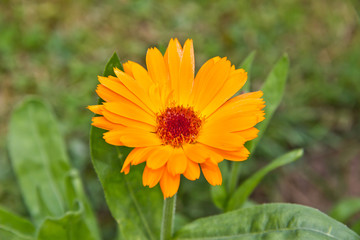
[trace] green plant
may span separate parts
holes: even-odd
[[[22,103],[14,110],[11,120],[9,138],[9,151],[25,202],[32,218],[32,222],[0,208],[0,237],[8,239],[100,239],[97,224],[83,188],[77,170],[71,168],[55,119],[48,106],[41,99],[29,98]],[[302,156],[302,150],[298,149],[290,152],[274,160],[268,165],[251,176],[238,187],[237,182],[239,173],[237,165],[233,165],[230,174],[224,175],[227,184],[212,189],[213,202],[219,207],[228,212],[187,223],[175,232],[173,239],[319,239],[360,239],[358,235],[343,224],[312,208],[293,204],[275,204],[253,205],[246,204],[248,197],[263,177],[271,170],[294,161]],[[159,188],[147,189],[141,185],[141,166],[135,167],[131,175],[126,176],[120,173],[121,166],[130,150],[125,147],[115,147],[105,143],[102,137],[103,129],[91,128],[90,144],[93,164],[103,187],[108,206],[119,227],[118,239],[158,239],[160,234],[162,210],[162,196]],[[267,98],[269,120],[279,104],[284,91],[288,65],[287,57],[283,56],[279,61],[265,82],[263,89]],[[122,67],[115,53],[105,68],[104,76],[112,74],[113,67]],[[263,134],[267,125],[266,121],[260,127]],[[250,148],[254,150],[258,142],[252,142]],[[247,67],[251,66],[250,59]]]

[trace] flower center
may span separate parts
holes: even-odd
[[[191,107],[186,108],[182,106],[177,106],[175,107],[169,107],[164,111],[157,115],[157,122],[156,133],[160,138],[164,144],[168,145],[172,145],[174,147],[180,147],[186,143],[194,143],[198,136],[202,122],[202,121],[197,115]]]

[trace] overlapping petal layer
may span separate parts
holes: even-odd
[[[254,126],[264,119],[264,104],[261,91],[244,94],[231,98],[246,82],[247,74],[243,69],[237,69],[225,58],[215,57],[206,62],[195,76],[195,65],[193,45],[192,40],[187,40],[183,48],[177,39],[171,39],[164,55],[156,48],[150,48],[146,55],[146,69],[137,63],[130,61],[123,64],[124,71],[114,68],[115,76],[99,77],[99,84],[96,90],[97,94],[105,101],[99,105],[89,106],[90,110],[99,115],[93,118],[92,125],[108,130],[104,135],[105,141],[112,145],[134,147],[127,157],[121,171],[128,175],[131,166],[146,162],[143,174],[143,185],[152,188],[159,183],[165,198],[173,196],[178,190],[180,183],[180,175],[183,174],[188,180],[197,180],[200,176],[200,168],[207,182],[213,185],[218,185],[222,183],[222,177],[218,164],[225,159],[236,161],[242,161],[248,159],[249,151],[244,147],[244,143],[257,137],[258,131]]]

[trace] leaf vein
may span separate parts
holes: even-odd
[[[131,187],[127,179],[125,178],[124,177],[125,184],[126,182],[126,187],[127,187],[131,198],[135,206],[136,211],[137,211],[144,226],[146,231],[150,238],[151,239],[155,239],[153,234],[144,215],[143,214],[137,200]],[[116,148],[116,149],[119,155],[120,153],[119,148]]]

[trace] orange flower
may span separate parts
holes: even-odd
[[[143,172],[143,185],[151,188],[160,183],[164,198],[173,196],[177,192],[179,187],[181,173],[189,180],[195,180],[199,178],[201,169],[206,180],[212,185],[221,185],[222,177],[218,165],[224,158],[233,161],[242,161],[247,159],[249,151],[244,147],[244,143],[257,137],[258,130],[254,126],[264,119],[264,104],[261,91],[247,93],[231,98],[245,83],[247,79],[247,73],[242,69],[237,69],[225,58],[215,57],[207,61],[200,69],[195,78],[193,40],[187,40],[182,48],[177,39],[171,39],[164,57],[156,47],[148,49],[146,59],[147,70],[135,62],[129,61],[123,64],[124,72],[115,67],[114,71],[117,77],[99,77],[99,84],[96,92],[105,102],[100,105],[89,106],[90,110],[103,116],[94,117],[92,125],[109,131],[104,134],[104,138],[107,143],[118,146],[126,146],[134,148],[126,159],[121,171],[128,175],[131,166],[146,162],[145,168]]]

